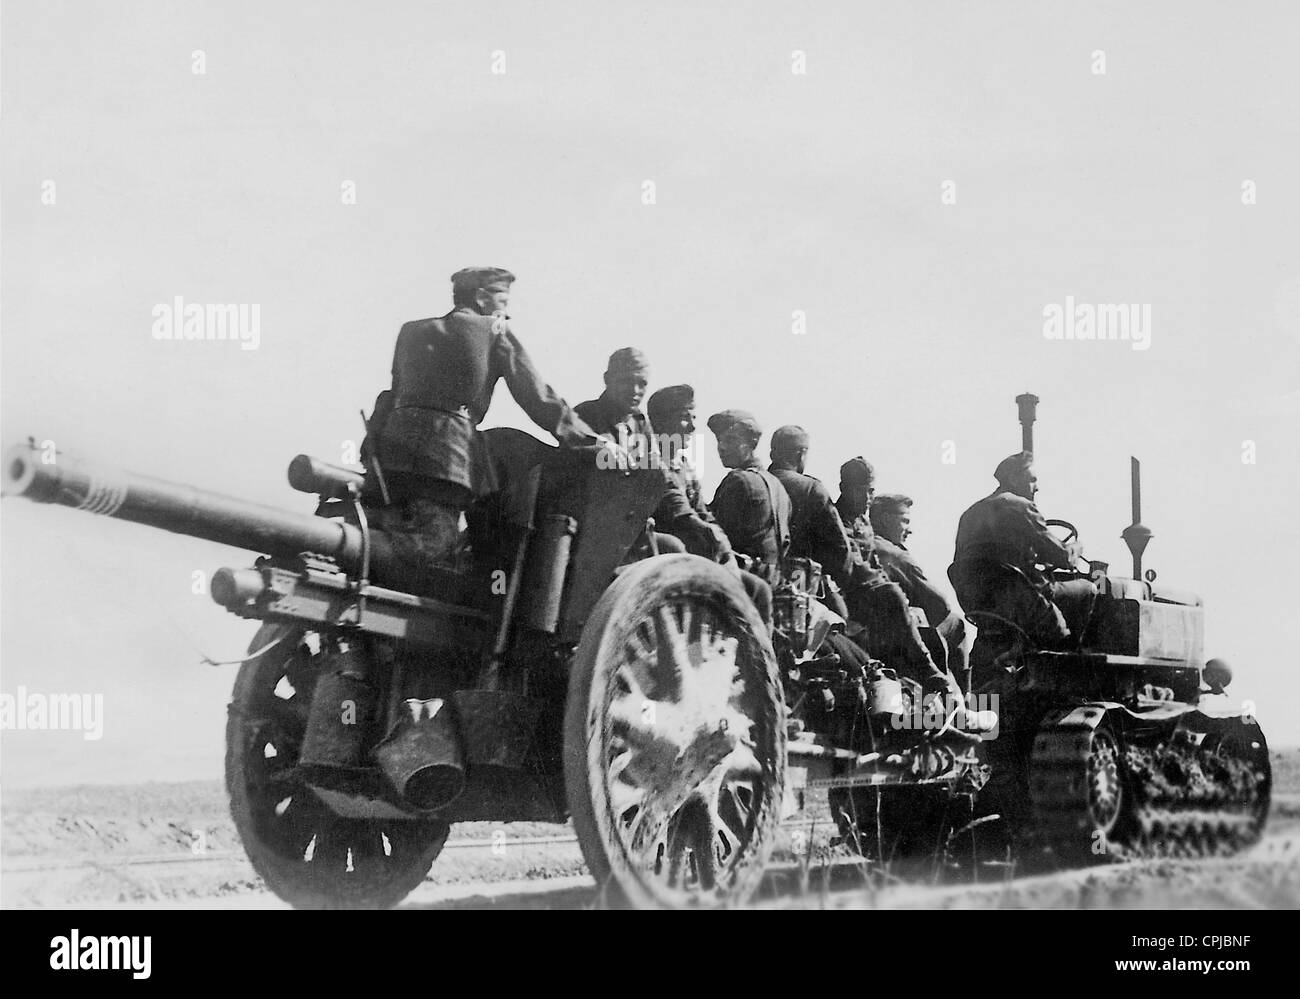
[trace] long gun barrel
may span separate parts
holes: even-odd
[[[12,446],[5,455],[2,481],[4,494],[22,496],[37,502],[52,503],[264,554],[291,557],[306,552],[332,557],[344,571],[355,572],[361,565],[362,537],[358,527],[321,517],[290,512],[182,484],[72,459],[62,454],[44,452],[33,444]],[[385,552],[373,552],[377,570]]]

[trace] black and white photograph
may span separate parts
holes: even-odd
[[[1300,610],[1300,7],[1288,2],[864,2],[561,0],[338,2],[6,0],[0,10],[0,487],[0,908],[154,919],[194,910],[868,910],[921,911],[934,941],[972,932],[967,912],[1087,910],[1096,928],[1135,910],[1215,911],[1192,936],[1172,936],[1151,915],[1094,952],[1100,969],[1225,975],[1252,970],[1250,942],[1231,914],[1300,908],[1300,684],[1292,624]],[[36,964],[147,975],[148,957],[65,919]]]

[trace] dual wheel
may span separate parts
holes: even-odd
[[[579,843],[605,904],[662,908],[722,907],[744,903],[758,888],[781,816],[785,768],[785,718],[776,661],[766,628],[738,580],[722,567],[693,555],[664,555],[633,564],[605,591],[589,618],[571,663],[564,727],[566,795]],[[323,652],[317,634],[284,625],[265,625],[251,643],[254,650],[276,643],[240,667],[228,719],[226,779],[235,825],[253,866],[276,894],[301,908],[375,908],[395,905],[421,882],[446,841],[450,826],[439,820],[346,818],[335,813],[294,776]]]
[[[227,724],[226,783],[234,822],[251,864],[273,892],[296,907],[316,909],[384,908],[396,905],[423,880],[448,837],[449,824],[434,820],[344,818],[327,807],[310,788],[294,777],[322,655],[318,634],[289,626],[266,624],[258,632],[249,648],[267,650],[242,665],[236,681]]]

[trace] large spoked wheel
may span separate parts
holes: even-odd
[[[785,769],[785,724],[775,656],[763,622],[736,578],[718,565],[692,555],[664,555],[633,564],[602,596],[585,626],[572,664],[565,720],[565,772],[568,801],[583,854],[608,903],[641,907],[719,907],[744,903],[758,886],[780,817]]]
[[[386,908],[398,903],[423,880],[446,840],[450,825],[440,821],[395,819],[383,820],[344,818],[331,811],[309,788],[294,779],[291,772],[298,759],[319,664],[319,635],[287,626],[265,624],[249,646],[254,652],[279,639],[268,651],[242,665],[236,681],[227,726],[226,781],[234,822],[251,864],[275,894],[299,908]]]

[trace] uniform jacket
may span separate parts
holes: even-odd
[[[731,470],[718,486],[710,508],[718,523],[727,535],[733,550],[775,567],[788,552],[789,543],[791,504],[789,496],[779,480],[763,469],[756,459],[751,458],[749,465]]]
[[[393,360],[391,390],[377,402],[372,430],[383,471],[461,486],[475,497],[495,490],[498,485],[478,427],[488,409],[496,383],[503,378],[516,402],[537,425],[555,436],[564,445],[594,444],[594,433],[543,379],[505,320],[459,308],[445,316],[406,323],[399,333]]]
[[[1007,491],[998,491],[972,505],[961,517],[958,524],[954,562],[959,563],[967,560],[1006,563],[1021,569],[1034,578],[1034,567],[1036,562],[1051,566],[1067,567],[1072,563],[1065,545],[1051,533],[1036,506],[1032,501]]]
[[[841,584],[845,582],[850,562],[850,543],[845,527],[826,487],[820,480],[790,468],[780,467],[774,464],[767,469],[784,487],[791,501],[789,557],[813,559],[821,564],[825,573]]]
[[[647,457],[652,449],[662,463],[668,486],[653,516],[659,529],[672,533],[679,519],[693,514],[708,522],[713,520],[699,499],[699,482],[694,477],[694,470],[679,456],[667,456],[659,452],[658,440],[647,416],[638,410],[624,415],[603,394],[596,399],[584,401],[575,407],[575,411],[596,433],[610,436],[617,443],[629,442],[629,446],[640,450],[636,458]],[[693,484],[696,499],[693,503],[688,493]]]
[[[836,503],[836,507],[846,531],[850,545],[850,577],[853,582],[874,585],[886,582],[888,578],[881,567],[875,548],[877,539],[867,514],[851,515],[843,496]]]
[[[928,578],[910,551],[877,534],[875,540],[875,551],[881,565],[888,577],[902,588],[910,604],[924,609],[931,626],[938,626],[954,609],[942,591],[938,590]]]
[[[621,426],[627,435],[645,435],[648,442],[652,439],[649,421],[644,413],[637,411],[627,414],[620,413],[603,392],[600,397],[580,403],[575,407],[575,411],[582,420],[597,433],[608,435],[619,442]]]

